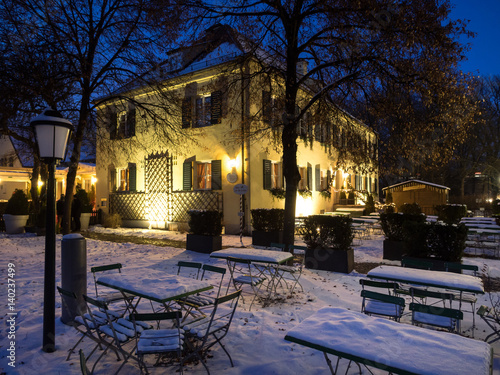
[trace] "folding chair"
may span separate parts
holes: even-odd
[[[208,374],[211,374],[205,362],[204,358],[209,349],[218,343],[229,358],[232,368],[234,364],[228,351],[221,340],[227,335],[236,310],[241,293],[241,289],[235,292],[215,299],[214,307],[210,315],[200,320],[196,320],[192,322],[185,324],[183,328],[186,336],[186,343],[190,351],[183,360],[183,363],[192,358],[197,358],[204,366]]]
[[[82,374],[83,375],[90,375],[91,373],[86,364],[86,359],[85,354],[84,354],[82,349],[80,349],[79,352],[80,363],[80,367]]]
[[[56,287],[61,297],[62,303],[67,309],[72,302],[77,310],[77,315],[74,319],[71,325],[81,334],[81,336],[74,346],[68,350],[68,355],[66,359],[68,361],[78,345],[82,342],[85,337],[89,338],[97,344],[94,349],[90,354],[91,355],[100,344],[100,340],[96,332],[97,325],[104,324],[106,319],[105,315],[103,314],[96,315],[95,320],[92,319],[88,313],[85,313],[86,308],[81,309],[75,293],[66,290],[59,287]]]
[[[250,305],[249,310],[250,310],[256,298],[260,299],[259,294],[261,288],[266,278],[262,276],[258,270],[252,268],[251,260],[229,257],[228,256],[227,263],[231,278],[231,282],[236,290],[240,290],[243,285],[248,285],[250,286],[254,296]],[[227,293],[230,285],[228,283]],[[244,303],[243,295],[241,297]]]
[[[183,261],[179,261],[177,264],[178,269],[177,271],[177,275],[180,275],[181,273],[185,273],[189,274],[187,276],[197,279],[199,278],[201,267],[202,269],[202,263],[196,262]],[[196,272],[195,274],[192,272]]]
[[[203,309],[214,305],[216,298],[218,298],[220,294],[220,291],[226,270],[225,268],[204,264],[202,267],[203,271],[201,276],[201,280],[211,280],[213,283],[214,289],[212,289],[207,292],[194,295],[190,295],[183,300],[185,304],[197,310]],[[208,276],[212,274],[217,274],[217,278],[210,277]]]
[[[294,289],[298,284],[300,287],[302,292],[304,291],[302,286],[299,281],[301,276],[304,265],[305,258],[305,254],[301,258],[301,262],[294,264],[293,266],[281,265],[276,266],[276,269],[279,273],[279,278],[276,285],[282,281],[284,282],[286,287],[292,295]],[[291,245],[290,248],[295,256],[295,250],[299,250],[306,251],[308,247],[296,245]],[[275,247],[279,248],[284,251],[286,250],[284,244],[271,243],[269,247]],[[284,275],[289,275],[290,278],[288,280],[292,283],[291,288],[288,284],[287,279]]]
[[[124,361],[116,372],[117,374],[130,357],[137,359],[132,356],[133,349],[128,351],[124,346],[133,340],[137,332],[147,329],[151,329],[152,326],[145,324],[140,324],[141,328],[136,329],[132,322],[124,318],[119,318],[115,320],[111,317],[109,308],[105,302],[83,295],[84,300],[87,304],[88,313],[93,323],[96,327],[96,335],[99,339],[99,343],[105,348],[94,364],[91,371],[93,373],[98,362],[107,352],[110,349],[115,352],[118,360],[120,360],[120,353]],[[104,324],[98,324],[100,313],[104,313],[106,317]]]
[[[125,300],[126,306],[133,300],[135,296],[128,294],[124,294],[120,292],[112,291],[99,291],[97,281],[97,275],[104,272],[116,270],[120,273],[122,267],[121,263],[114,263],[116,264],[111,264],[100,266],[91,267],[91,271],[94,279],[95,293],[97,299],[106,303],[107,304],[111,303]]]
[[[184,332],[180,328],[180,319],[182,315],[180,311],[170,311],[172,312],[141,314],[131,314],[129,319],[133,322],[134,328],[138,333],[135,335],[136,339],[136,354],[141,372],[149,373],[144,357],[148,355],[157,355],[156,363],[152,366],[158,367],[161,363],[163,366],[165,360],[170,354],[170,362],[177,360],[179,364],[179,370],[182,375],[183,367],[182,354],[184,347]],[[144,330],[138,324],[139,322],[152,321],[156,321],[159,327],[164,320],[173,321],[173,328],[161,328],[148,330]]]
[[[412,325],[429,325],[449,330],[451,332],[460,333],[460,321],[463,320],[463,312],[459,310],[450,308],[421,304],[412,302],[410,305],[410,311],[412,311]]]
[[[500,318],[495,309],[491,307],[488,307],[484,305],[481,305],[476,313],[481,317],[481,319],[494,331],[485,337],[484,341],[490,344],[500,340]]]

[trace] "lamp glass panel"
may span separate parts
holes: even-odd
[[[51,158],[64,159],[66,148],[70,132],[70,129],[65,127],[49,125],[36,125],[36,134],[41,158]]]

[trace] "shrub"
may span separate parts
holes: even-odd
[[[222,213],[218,211],[214,210],[190,210],[189,212],[190,218],[188,223],[190,228],[190,233],[198,235],[213,236],[217,236],[221,235],[222,231]]]
[[[405,240],[408,252],[408,256],[420,258],[430,258],[450,262],[460,262],[465,248],[465,243],[467,235],[467,228],[462,224],[459,225],[451,224],[419,222],[408,222],[404,223]]]
[[[76,192],[76,197],[80,202],[81,208],[81,212],[84,213],[91,213],[93,208],[91,203],[90,202],[90,198],[88,193],[83,189],[79,188]]]
[[[252,221],[252,225],[255,231],[260,231],[269,232],[278,231],[282,231],[284,223],[284,209],[251,209]]]
[[[7,206],[4,213],[12,215],[29,215],[29,202],[26,193],[20,189],[16,189],[13,194],[8,201]]]
[[[352,221],[351,217],[341,216],[311,215],[304,219],[304,230],[303,238],[308,248],[313,249],[320,248],[348,251],[351,247],[354,234],[352,230]]]
[[[104,214],[102,225],[106,228],[117,228],[121,226],[122,224],[121,216],[119,214],[115,213],[113,214]]]
[[[386,197],[385,203],[388,204],[394,203],[393,202],[393,197],[392,192],[387,192]]]
[[[399,208],[399,212],[404,213],[402,214],[416,215],[420,215],[422,212],[420,205],[417,203],[405,203]]]
[[[443,261],[452,262],[460,262],[465,248],[465,244],[467,236],[467,229],[464,224],[454,225],[449,224],[433,223],[429,234],[428,243],[430,256]]]
[[[373,195],[369,194],[367,198],[367,201],[365,207],[364,214],[367,215],[375,211],[375,204],[374,200]]]
[[[438,219],[448,224],[458,224],[462,218],[467,215],[467,205],[458,205],[448,204],[446,205],[441,205],[435,206],[435,210],[437,214]]]
[[[390,212],[385,212],[380,215],[380,222],[386,239],[392,241],[405,241],[405,235],[403,226],[405,222],[409,221],[414,222],[425,222],[425,216],[420,214],[416,215]]]
[[[342,201],[343,200],[347,199],[347,197],[345,191],[341,191],[339,197]]]

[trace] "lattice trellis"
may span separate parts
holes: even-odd
[[[172,159],[167,152],[150,154],[146,159],[145,182],[146,194],[148,198],[146,201],[146,210],[148,220],[163,221],[170,221],[172,209],[172,199],[171,195],[172,189]]]
[[[193,209],[218,210],[223,212],[222,201],[223,203],[222,193],[215,191],[177,191],[172,193],[173,203],[172,222],[189,222],[189,216],[188,211]]]
[[[110,194],[110,213],[118,213],[122,219],[127,220],[145,220],[146,218],[145,205],[146,207],[146,195],[144,192],[140,192],[134,193],[127,192],[125,193],[118,193]]]

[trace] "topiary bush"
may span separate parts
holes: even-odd
[[[191,210],[187,213],[191,216],[188,223],[190,228],[190,233],[199,235],[212,236],[217,236],[221,235],[222,231],[222,213],[218,211],[214,210]]]
[[[19,189],[15,189],[12,195],[8,201],[4,214],[17,215],[29,215],[29,203],[28,198],[26,194],[23,190]]]
[[[81,208],[81,212],[84,213],[91,213],[93,208],[91,203],[90,200],[89,193],[88,193],[83,189],[79,188],[76,192],[76,197],[80,202]]]
[[[405,203],[399,207],[399,212],[403,213],[404,214],[415,215],[419,215],[423,213],[419,204],[415,202],[416,203]]]
[[[466,246],[465,244],[467,237],[467,227],[463,224],[450,224],[432,223],[428,239],[429,253],[430,256],[436,259],[448,262],[460,262],[462,258],[464,250]]]
[[[282,231],[284,224],[284,209],[273,208],[275,209],[251,209],[252,221],[252,225],[255,231],[271,232],[278,231]]]
[[[304,230],[303,238],[306,244],[309,249],[315,249],[319,248],[341,250],[346,251],[351,249],[354,234],[352,230],[352,221],[351,217],[341,216],[311,215],[304,219]]]
[[[404,222],[418,222],[422,223],[425,222],[425,216],[420,214],[415,215],[413,214],[408,214],[389,212],[390,213],[385,212],[380,214],[380,222],[386,239],[392,241],[405,241]]]
[[[437,214],[439,220],[440,220],[447,224],[458,224],[462,218],[467,215],[467,205],[461,205],[447,204],[445,205],[441,205],[435,206],[435,210]]]

